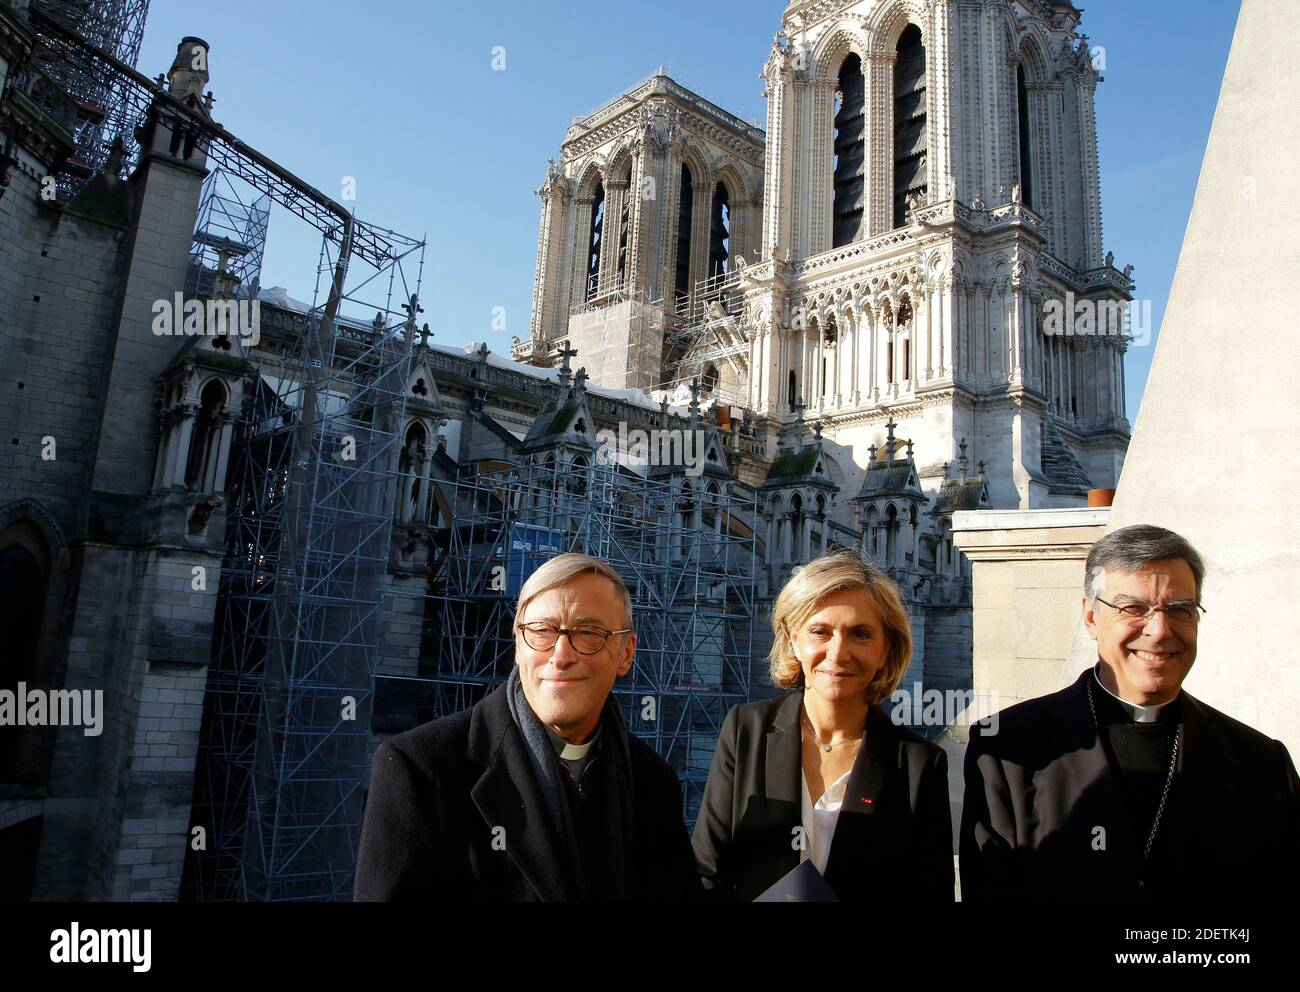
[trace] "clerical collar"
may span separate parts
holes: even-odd
[[[1153,705],[1145,705],[1133,703],[1123,699],[1107,688],[1100,676],[1101,663],[1099,660],[1093,671],[1096,682],[1107,694],[1120,704],[1130,719],[1137,723],[1154,723],[1158,722],[1161,711],[1177,700],[1177,696],[1165,703]]]
[[[543,724],[556,754],[562,759],[571,761],[585,759],[600,735],[600,724],[589,741],[584,744],[574,744],[569,742],[549,726]]]

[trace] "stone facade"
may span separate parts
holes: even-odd
[[[196,750],[225,527],[215,461],[203,487],[189,484],[182,461],[179,476],[162,478],[168,446],[190,453],[189,435],[173,431],[161,446],[159,418],[170,399],[157,391],[169,371],[196,390],[214,378],[237,382],[240,374],[201,375],[203,358],[180,356],[187,340],[153,334],[153,303],[182,289],[205,166],[202,148],[172,147],[170,124],[156,117],[145,123],[140,164],[129,181],[117,179],[118,157],[69,202],[43,195],[71,150],[60,89],[28,62],[34,36],[20,10],[0,3],[0,81],[17,72],[0,111],[4,132],[13,142],[0,197],[0,316],[0,417],[14,429],[0,476],[0,549],[24,551],[6,560],[6,578],[40,583],[36,616],[6,617],[19,634],[37,624],[34,650],[20,654],[18,675],[33,687],[103,692],[102,734],[88,737],[80,725],[32,730],[21,738],[0,789],[0,818],[23,818],[4,832],[4,858],[26,859],[34,866],[26,895],[43,899],[175,899],[185,852]],[[190,99],[207,76],[174,70],[169,88],[176,99]],[[192,429],[198,400],[175,392],[176,423]],[[240,401],[236,388],[222,394],[235,410]]]

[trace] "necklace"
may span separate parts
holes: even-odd
[[[1150,852],[1164,811],[1171,786],[1173,781],[1180,744],[1183,724],[1179,723],[1174,736],[1169,765],[1160,800],[1149,834],[1144,851],[1144,860],[1149,861]],[[1085,684],[1092,718],[1099,737],[1100,737],[1100,727],[1096,712],[1092,689],[1090,681]]]
[[[803,721],[810,733],[814,744],[824,752],[829,752],[833,749],[861,739],[861,735],[854,737],[845,738],[838,742],[834,743],[822,743],[818,738],[817,733],[806,714],[803,715]]]

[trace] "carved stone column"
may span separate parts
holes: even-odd
[[[166,484],[170,486],[184,486],[191,441],[198,403],[190,398],[181,401],[179,427],[175,434],[176,442],[170,461],[170,469]]]
[[[219,415],[220,427],[215,439],[216,450],[210,460],[214,463],[213,470],[205,486],[205,491],[213,493],[224,493],[227,469],[237,412],[224,408]]]

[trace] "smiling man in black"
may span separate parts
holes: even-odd
[[[701,890],[683,820],[681,787],[673,768],[625,726],[611,691],[617,678],[631,671],[636,644],[630,596],[620,575],[604,561],[568,552],[541,565],[520,588],[515,627],[515,663],[507,680],[466,711],[425,723],[380,745],[374,759],[354,884],[355,901],[677,901],[695,898]]]
[[[1285,746],[1194,698],[1181,687],[1196,657],[1204,566],[1198,553],[1179,534],[1145,525],[1120,529],[1097,542],[1087,558],[1083,618],[1097,644],[1098,662],[1065,690],[1014,706],[999,715],[996,734],[974,726],[966,757],[966,790],[961,829],[960,864],[963,899],[1181,899],[1232,898],[1293,891],[1300,878],[1300,780]]]

